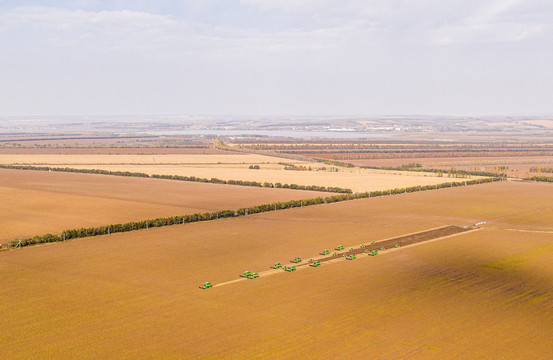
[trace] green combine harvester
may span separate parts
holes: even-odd
[[[352,260],[356,259],[356,255],[355,254],[351,254],[345,258],[347,259],[345,260]]]
[[[298,263],[302,261],[302,258],[298,257],[295,257],[294,260],[291,260],[292,263]]]
[[[324,250],[319,254],[323,255],[326,255],[330,253],[329,250],[326,249]]]
[[[248,278],[251,273],[250,271],[244,271],[244,273],[239,276],[241,277]]]
[[[296,270],[296,267],[294,266],[284,266],[283,269],[288,272],[291,272]]]
[[[339,245],[336,249],[336,250],[340,251],[344,249],[345,247],[343,245]]]
[[[282,264],[278,262],[276,263],[270,268],[274,269],[278,269],[282,267]]]
[[[320,261],[316,260],[308,266],[313,267],[317,267],[321,265]]]
[[[250,272],[250,274],[246,277],[249,279],[254,279],[259,277],[258,273],[254,272]]]
[[[206,283],[202,283],[204,284],[199,287],[202,289],[207,289],[213,287],[213,283],[209,282],[204,282]]]
[[[378,252],[377,250],[373,250],[367,255],[371,256],[375,256],[379,253]]]

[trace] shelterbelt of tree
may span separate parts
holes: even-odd
[[[298,190],[303,190],[338,193],[352,193],[351,189],[336,187],[329,187],[313,185],[308,185],[288,184],[250,181],[238,180],[224,180],[216,178],[203,178],[192,176],[168,175],[151,175],[139,172],[119,171],[111,171],[99,169],[78,169],[66,167],[65,168],[53,167],[47,167],[24,165],[0,165],[0,168],[8,169],[21,170],[49,171],[81,173],[120,176],[154,178],[172,180],[210,183],[232,185],[260,187],[275,188],[280,188]]]
[[[64,241],[76,238],[80,238],[146,229],[153,227],[158,227],[204,221],[218,220],[231,217],[252,215],[253,214],[287,209],[308,206],[375,197],[386,196],[422,191],[435,190],[443,188],[465,186],[500,181],[500,178],[486,178],[456,182],[450,182],[434,185],[416,186],[404,188],[398,188],[381,191],[375,191],[350,194],[343,194],[300,200],[263,204],[235,210],[224,210],[213,212],[200,213],[143,220],[121,224],[112,224],[96,227],[73,229],[69,229],[57,234],[48,234],[13,240],[4,245],[4,249],[23,247],[33,245]]]

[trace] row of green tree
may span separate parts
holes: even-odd
[[[166,175],[149,175],[145,173],[122,171],[112,171],[97,169],[81,169],[69,168],[43,167],[27,165],[0,165],[0,168],[10,169],[67,172],[121,176],[123,176],[164,179],[173,180],[208,183],[234,185],[258,187],[279,188],[325,192],[346,193],[352,193],[351,189],[336,187],[328,187],[313,185],[307,185],[272,183],[267,182],[263,183],[254,181],[236,180],[224,180],[216,178],[209,179],[192,176]]]
[[[193,176],[191,177],[175,175],[151,175],[152,178],[187,181],[192,181],[199,182],[234,185],[259,187],[274,188],[281,188],[299,190],[306,190],[323,192],[352,193],[351,189],[336,187],[328,187],[313,185],[283,184],[278,182],[276,183],[265,182],[263,183],[254,181],[234,180],[224,180],[216,178],[206,179],[208,178],[198,178]]]
[[[118,171],[112,171],[97,169],[78,169],[66,167],[64,168],[49,167],[28,165],[6,165],[0,164],[0,168],[9,169],[24,170],[47,171],[65,172],[82,173],[93,174],[110,175],[119,176],[142,177],[151,177],[147,174],[138,172]]]
[[[9,243],[10,247],[26,246],[44,243],[57,242],[77,238],[89,237],[145,229],[153,227],[160,227],[172,225],[212,220],[236,216],[236,212],[229,210],[222,210],[222,211],[207,213],[197,213],[189,215],[168,217],[164,218],[159,218],[121,224],[113,224],[104,226],[75,229],[69,229],[64,231],[60,234],[48,234],[26,238],[19,240],[14,240]]]
[[[458,177],[479,176],[501,178],[506,178],[506,174],[500,173],[500,174],[492,172],[486,171],[473,171],[457,169],[452,169],[454,168],[448,170],[431,168],[424,168],[417,166],[412,167],[410,166],[400,166],[396,167],[386,166],[379,167],[373,166],[360,166],[361,168],[385,170],[402,171],[422,172],[426,172],[435,173],[442,176],[446,173],[450,177]]]
[[[120,224],[115,224],[96,227],[64,230],[61,234],[48,234],[10,241],[9,247],[14,248],[21,246],[27,246],[44,243],[59,242],[71,239],[125,232],[143,229],[196,222],[213,220],[238,216],[243,216],[258,213],[315,205],[367,198],[430,190],[442,188],[478,184],[501,180],[498,178],[487,178],[460,182],[452,182],[434,185],[416,186],[405,188],[397,188],[388,190],[336,195],[300,200],[295,200],[258,205],[245,208],[241,208],[235,211],[229,210],[225,210],[207,213],[198,213],[189,215],[160,218]]]
[[[553,182],[553,177],[543,176],[535,176],[525,179],[526,180],[534,181],[547,182]]]

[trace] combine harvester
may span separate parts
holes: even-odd
[[[316,260],[314,261],[308,266],[313,267],[317,267],[321,265],[320,261]]]
[[[294,260],[291,260],[292,263],[296,263],[296,264],[302,261],[302,258],[298,257],[295,257]]]
[[[326,249],[324,250],[319,254],[322,255],[327,255],[331,252],[330,251]]]
[[[342,250],[345,248],[343,245],[339,245],[335,250],[341,251]]]
[[[259,274],[255,272],[245,271],[244,272],[244,273],[239,276],[245,278],[250,279],[254,279],[259,277]]]
[[[283,266],[283,270],[289,272],[295,271],[296,270],[296,266]]]
[[[249,271],[244,271],[244,273],[239,276],[242,277],[246,278],[252,273]]]
[[[208,289],[212,287],[213,287],[213,283],[209,282],[204,282],[206,283],[202,283],[204,284],[200,286],[200,289]]]
[[[278,269],[282,267],[282,264],[278,262],[276,263],[270,268],[274,269]]]
[[[356,259],[356,255],[355,254],[351,254],[347,256],[346,259],[347,260],[354,260]]]

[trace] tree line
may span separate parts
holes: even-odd
[[[543,176],[534,176],[524,179],[527,180],[532,181],[547,182],[553,182],[553,177]]]
[[[253,206],[236,210],[224,210],[215,212],[197,213],[188,215],[159,218],[121,224],[114,224],[95,227],[66,230],[59,234],[52,234],[38,235],[22,239],[13,240],[7,245],[12,248],[55,242],[59,242],[71,239],[111,234],[158,227],[220,219],[239,216],[246,216],[252,214],[308,206],[375,197],[430,190],[449,187],[454,187],[492,182],[502,180],[496,177],[459,182],[451,182],[434,185],[428,185],[367,192],[342,194],[301,200],[294,200]]]
[[[0,165],[0,168],[8,169],[25,170],[50,171],[95,174],[105,175],[124,176],[173,180],[208,183],[233,185],[259,187],[291,189],[296,190],[304,190],[324,192],[347,193],[352,193],[352,189],[337,187],[328,187],[313,185],[285,184],[279,183],[261,182],[241,180],[224,180],[216,178],[201,178],[193,176],[167,175],[158,175],[154,174],[150,175],[145,173],[122,171],[111,171],[99,169],[84,169],[48,167],[44,167],[28,165]]]

